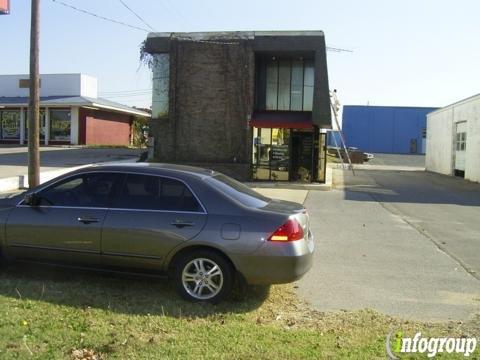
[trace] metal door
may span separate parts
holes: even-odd
[[[466,150],[467,128],[467,122],[460,122],[456,124],[455,141],[455,150],[454,169],[455,171],[464,172],[465,170],[465,156]]]

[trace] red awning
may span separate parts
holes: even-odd
[[[313,127],[312,122],[312,112],[294,111],[270,111],[268,112],[254,112],[250,121],[250,126],[260,128],[282,128],[305,129],[310,129]]]

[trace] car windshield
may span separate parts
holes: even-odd
[[[260,194],[244,184],[229,177],[222,174],[218,174],[214,176],[207,178],[206,181],[215,188],[219,190],[226,195],[236,200],[245,206],[259,208],[266,206],[271,200],[271,199]]]

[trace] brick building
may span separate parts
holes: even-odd
[[[51,145],[79,144],[84,145],[130,145],[132,137],[132,122],[135,116],[149,118],[150,114],[97,96],[97,79],[83,74],[51,74],[40,76],[40,144]],[[29,75],[0,75],[0,144],[26,144],[28,131]]]
[[[324,34],[320,31],[282,32],[171,33],[150,33],[145,43],[145,52],[152,55],[153,85],[151,134],[154,138],[154,158],[159,161],[192,164],[216,169],[241,179],[307,181],[322,181],[324,176],[324,136],[319,129],[331,127],[330,106]]]

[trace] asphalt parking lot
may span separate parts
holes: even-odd
[[[409,154],[390,154],[374,153],[375,158],[364,164],[372,165],[400,166],[425,168],[425,155]]]
[[[418,171],[393,171],[357,170],[354,177],[349,171],[335,170],[337,188],[331,192],[310,191],[304,203],[310,214],[317,245],[316,257],[313,269],[297,283],[299,294],[320,311],[371,308],[387,314],[408,319],[432,321],[455,320],[466,320],[480,313],[480,184],[475,184],[459,179]]]

